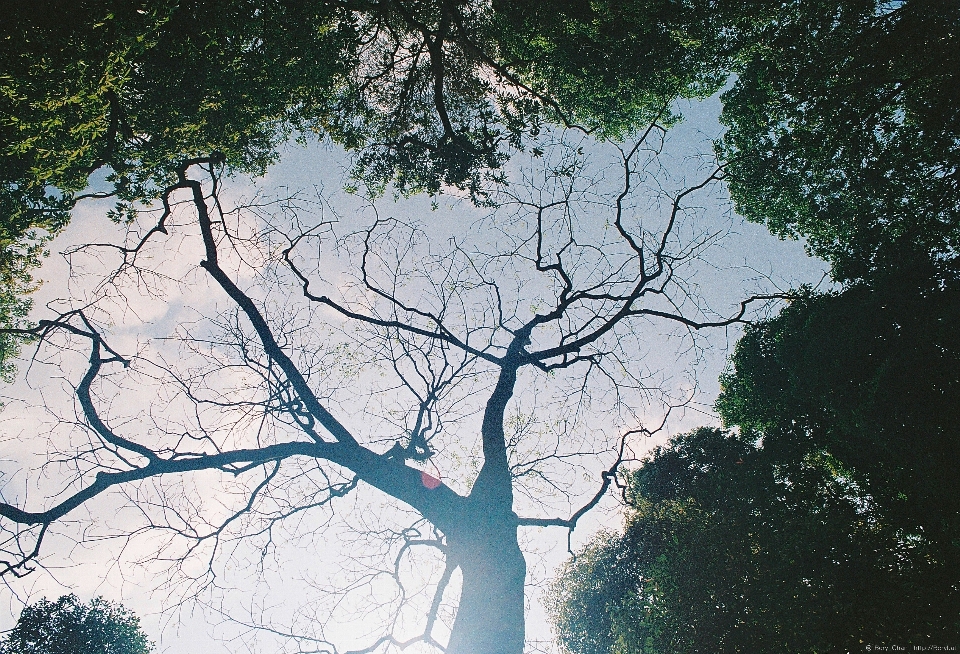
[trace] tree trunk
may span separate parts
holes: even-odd
[[[525,562],[517,540],[517,517],[511,512],[507,515],[484,515],[481,510],[473,512],[474,518],[463,532],[450,540],[451,551],[462,571],[462,589],[459,607],[446,654],[522,654],[524,646],[524,602]]]
[[[514,339],[503,362],[497,384],[486,406],[482,426],[482,438],[484,462],[455,529],[448,534],[451,554],[463,573],[460,604],[446,654],[522,654],[525,640],[524,605],[525,562],[517,539],[518,517],[513,511],[513,489],[503,426],[505,409],[512,396],[517,379],[518,355],[529,336],[529,331],[522,331]]]

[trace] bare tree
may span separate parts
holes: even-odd
[[[190,556],[210,560],[237,537],[256,539],[265,558],[283,524],[330,506],[367,485],[413,514],[406,529],[367,523],[389,546],[393,562],[384,572],[402,587],[401,563],[418,547],[442,557],[417,637],[397,637],[398,611],[387,617],[384,634],[363,651],[420,642],[454,654],[520,653],[524,647],[524,590],[526,564],[517,534],[521,528],[556,526],[571,530],[616,482],[633,440],[652,431],[637,405],[658,389],[641,358],[649,331],[665,323],[689,332],[743,321],[750,303],[773,297],[756,294],[718,317],[704,310],[682,273],[716,237],[683,219],[693,197],[724,176],[721,167],[706,173],[701,181],[644,209],[635,197],[639,182],[648,179],[663,133],[655,124],[632,148],[616,150],[617,172],[606,180],[582,175],[583,152],[565,143],[544,154],[539,172],[527,171],[491,216],[439,243],[432,236],[443,229],[377,215],[366,225],[339,235],[329,214],[311,212],[294,196],[272,203],[249,201],[236,211],[225,211],[216,157],[183,161],[152,227],[123,245],[88,244],[79,250],[102,262],[115,254],[120,260],[98,288],[98,299],[39,322],[30,332],[39,342],[35,361],[50,360],[72,381],[76,402],[73,437],[51,455],[51,465],[68,466],[71,476],[40,508],[22,508],[23,500],[1,504],[3,575],[22,576],[38,565],[44,540],[80,505],[94,506],[107,491],[117,491],[143,515],[136,529],[165,533],[186,546],[157,553],[199,584],[211,583],[212,562],[199,574],[185,569]],[[157,292],[171,277],[169,255],[182,260],[192,249],[200,253],[197,264],[223,299],[215,313],[175,329],[176,354],[161,355],[147,347],[134,355],[110,344],[111,307],[123,307],[125,285]],[[462,579],[459,603],[447,643],[435,631],[445,594],[457,569]],[[220,511],[211,510],[179,480],[203,474],[220,484]],[[436,463],[469,455],[479,440],[477,475],[446,478]],[[598,484],[586,497],[572,495],[570,476],[592,460]],[[324,638],[273,630],[296,639],[303,651],[338,651]],[[146,410],[123,407],[142,388],[156,389]],[[599,437],[597,411],[619,432]],[[82,350],[86,362],[74,374],[69,360]],[[572,508],[553,515],[558,496]]]

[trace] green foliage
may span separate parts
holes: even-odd
[[[29,339],[15,331],[28,327],[27,317],[31,304],[28,294],[33,290],[34,286],[30,273],[31,269],[39,266],[46,240],[43,235],[17,224],[10,224],[0,221],[0,331],[0,353],[0,378],[10,381],[14,372],[13,366],[10,362],[19,352],[21,345]],[[6,198],[0,195],[0,212],[6,208]]]
[[[738,211],[750,220],[764,223],[780,237],[805,237],[811,251],[831,262],[836,280],[865,280],[891,267],[904,265],[919,257],[937,261],[956,259],[960,238],[960,5],[950,0],[909,0],[902,2],[816,0],[783,3],[766,18],[743,24],[734,36],[736,85],[723,95],[723,121],[731,128],[719,144],[723,157],[729,161],[728,180]]]
[[[725,77],[722,61],[722,41],[719,29],[711,22],[714,14],[707,2],[676,2],[669,0],[642,0],[589,2],[582,0],[548,1],[500,0],[494,2],[499,28],[499,46],[527,85],[554,101],[569,122],[596,130],[602,135],[618,138],[657,119],[663,126],[672,123],[671,103],[678,97],[707,97],[720,88]]]
[[[357,36],[347,26],[336,23],[334,10],[310,11],[301,4],[217,2],[189,3],[136,3],[124,2],[66,3],[47,0],[29,4],[4,23],[2,37],[12,47],[4,50],[2,65],[4,116],[4,181],[23,194],[45,188],[57,190],[53,198],[84,189],[90,172],[106,165],[112,172],[113,189],[123,202],[151,197],[150,188],[167,181],[171,170],[181,159],[221,152],[227,165],[239,171],[259,172],[275,158],[275,147],[291,130],[323,112],[313,101],[330,97],[338,76],[350,62],[350,45]]]
[[[38,265],[45,243],[62,229],[94,170],[107,170],[106,184],[97,190],[116,198],[115,220],[130,218],[139,203],[156,198],[180,159],[220,152],[230,170],[258,173],[275,157],[275,146],[310,114],[310,94],[327,93],[337,72],[322,62],[343,61],[339,54],[354,37],[334,30],[323,40],[313,35],[329,16],[271,3],[261,11],[250,3],[101,2],[81,3],[43,0],[6,7],[0,29],[0,242],[0,328],[17,328],[27,306],[21,296],[33,286],[29,271]],[[0,358],[16,352],[16,336],[4,334]]]
[[[744,433],[763,437],[765,449],[775,449],[783,459],[816,449],[827,450],[850,468],[850,473],[872,498],[883,518],[921,546],[934,564],[928,587],[940,604],[960,614],[957,581],[960,576],[960,484],[954,467],[960,458],[960,326],[960,291],[956,282],[941,284],[896,276],[874,286],[858,285],[836,294],[803,293],[774,319],[751,326],[737,346],[716,407],[727,424],[738,425]]]
[[[69,197],[85,187],[90,172],[106,165],[118,198],[125,203],[151,197],[180,159],[221,152],[229,169],[257,173],[276,157],[276,146],[293,134],[319,133],[362,153],[357,174],[373,188],[393,181],[402,192],[438,191],[442,183],[477,189],[485,172],[499,169],[508,154],[503,146],[520,147],[525,134],[538,132],[544,100],[574,117],[606,132],[619,134],[640,127],[674,97],[710,93],[719,79],[703,56],[708,49],[681,30],[691,13],[668,2],[599,6],[584,15],[572,4],[565,14],[524,3],[490,7],[482,3],[419,2],[414,5],[237,1],[136,3],[111,1],[80,3],[41,0],[15,11],[0,29],[5,46],[0,59],[4,191],[35,215],[28,223],[55,230],[64,221]],[[520,79],[532,80],[542,95],[536,97],[515,84]],[[540,34],[531,52],[519,52],[533,32]],[[621,60],[609,55],[628,44],[631,48]],[[593,45],[583,55],[584,38]]]
[[[0,654],[149,654],[153,646],[140,629],[139,619],[120,605],[96,597],[88,604],[81,604],[76,595],[66,595],[53,602],[44,599],[35,604],[25,607],[15,627],[0,644]]]
[[[570,652],[656,652],[855,651],[868,642],[953,643],[960,637],[960,489],[954,467],[960,458],[960,286],[935,263],[923,257],[913,265],[827,295],[803,289],[776,318],[748,326],[723,377],[717,408],[727,425],[739,427],[739,434],[703,429],[678,438],[646,460],[631,480],[631,508],[623,535],[602,535],[568,566],[556,583],[554,615],[560,639]]]
[[[781,458],[777,452],[737,435],[713,429],[699,429],[657,449],[631,478],[631,506],[623,535],[603,534],[567,565],[553,586],[553,616],[560,641],[568,651],[580,654],[706,652],[820,652],[860,650],[862,642],[922,643],[931,637],[952,643],[960,628],[949,605],[936,604],[927,585],[929,564],[915,542],[881,519],[870,497],[852,480],[847,469],[829,453],[812,451],[800,458]]]
[[[579,654],[624,654],[632,649],[624,646],[635,639],[635,631],[644,631],[650,627],[647,607],[631,610],[633,604],[644,591],[642,577],[644,564],[627,546],[622,535],[602,532],[572,561],[567,564],[554,584],[547,599],[560,642],[570,651]]]

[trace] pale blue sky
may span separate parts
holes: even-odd
[[[243,632],[230,625],[215,626],[216,614],[198,609],[161,614],[158,609],[170,603],[169,590],[159,588],[154,565],[142,571],[110,565],[122,543],[115,540],[72,549],[66,540],[56,539],[46,551],[49,565],[65,565],[50,575],[42,572],[8,587],[6,626],[19,609],[19,600],[58,595],[72,590],[85,599],[97,594],[122,601],[143,618],[145,628],[158,644],[158,652],[209,654],[243,651],[248,639],[220,641]],[[700,210],[690,214],[689,232],[723,235],[707,253],[708,263],[691,268],[690,282],[698,296],[723,315],[747,295],[822,281],[825,265],[804,255],[801,243],[778,241],[761,226],[746,224],[732,213],[719,186],[695,197]],[[157,270],[173,279],[155,282],[166,290],[158,298],[130,281],[121,296],[101,301],[112,316],[114,345],[126,352],[153,352],[152,338],[169,336],[178,326],[193,324],[215,307],[222,308],[217,291],[195,268],[200,252],[186,219],[183,227],[150,252]],[[225,582],[239,587],[205,597],[236,616],[253,607],[287,607],[275,614],[296,619],[294,608],[313,591],[304,576],[338,576],[339,557],[355,545],[342,540],[342,525],[332,530],[328,540],[291,536],[262,575],[266,584],[256,587],[224,566]],[[653,334],[645,345],[643,366],[674,392],[690,392],[694,379],[698,389],[690,406],[673,414],[663,437],[636,447],[637,451],[691,427],[716,421],[709,411],[718,390],[716,379],[739,332],[732,327],[701,334],[697,351],[681,338]],[[350,160],[334,146],[290,144],[283,149],[281,161],[260,180],[227,180],[224,185],[225,203],[260,192],[265,198],[321,188],[330,206],[342,216],[335,230],[341,236],[371,220],[373,213],[361,200],[340,191]],[[636,210],[655,216],[657,193],[677,190],[700,181],[711,163],[710,142],[722,132],[716,118],[719,103],[716,99],[682,106],[686,121],[671,132],[660,160],[664,168],[635,199]],[[435,200],[423,197],[397,201],[389,196],[376,201],[377,214],[421,222],[427,235],[439,243],[474,226],[488,213],[449,193]],[[42,439],[29,446],[24,439],[51,419],[15,401],[4,409],[3,471],[11,475],[21,465],[38,463],[26,448],[44,447]],[[61,256],[53,254],[39,276],[45,281],[37,294],[38,318],[45,302],[68,295],[76,299],[105,295],[89,278],[65,282],[69,270]],[[118,241],[123,231],[105,220],[102,206],[88,205],[78,210],[76,219],[51,248],[56,253],[86,241]],[[532,579],[542,582],[565,556],[565,532],[559,529],[525,530]],[[45,381],[38,367],[29,386],[22,381],[4,395],[21,392],[63,416],[74,411],[59,381]],[[582,543],[598,528],[618,528],[619,518],[614,501],[604,504],[578,531],[574,543]],[[451,484],[470,467],[460,459],[468,455],[451,446],[450,454],[438,457],[438,466],[450,468]],[[550,637],[534,590],[528,632],[532,640]],[[157,542],[149,538],[133,541],[124,552],[125,560],[151,556]],[[76,515],[77,520],[118,510],[114,501],[99,499]],[[372,415],[385,416],[391,407],[381,391],[364,400]],[[370,620],[353,618],[329,631],[347,639]],[[150,405],[153,397],[136,397],[128,388],[117,391],[117,401]],[[72,264],[96,276],[97,258],[76,256]],[[552,406],[540,404],[533,387],[517,398],[517,406]],[[602,147],[584,141],[587,154],[597,162],[607,161]],[[20,495],[28,477],[19,473],[5,492]],[[466,432],[475,422],[475,413],[466,412],[458,427]],[[360,504],[365,513],[379,501],[367,493]],[[213,492],[203,479],[192,491],[207,495]],[[527,160],[519,155],[511,166],[515,175]],[[592,485],[582,480],[577,487],[586,494]],[[77,371],[78,360],[65,362],[66,369]],[[252,285],[259,280],[253,273],[242,280]],[[365,422],[362,413],[349,418],[359,424]],[[602,431],[602,414],[591,427]],[[71,551],[69,561],[61,548]],[[411,580],[420,573],[410,569]]]

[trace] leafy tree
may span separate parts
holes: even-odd
[[[857,649],[860,642],[952,642],[959,636],[960,510],[955,464],[960,457],[958,370],[960,348],[956,281],[945,281],[921,259],[914,268],[822,295],[803,289],[777,317],[748,326],[723,377],[717,408],[725,423],[739,428],[738,435],[704,429],[679,438],[647,459],[633,478],[625,534],[601,536],[568,566],[555,584],[555,617],[562,642],[571,652],[780,651],[818,652]]]
[[[909,266],[917,259],[954,260],[960,240],[960,94],[960,30],[960,6],[950,0],[910,0],[899,2],[818,0],[780,3],[774,11],[743,21],[732,37],[736,83],[723,96],[723,121],[730,126],[719,147],[728,164],[728,182],[739,212],[750,220],[763,223],[781,237],[805,237],[812,252],[832,262],[836,280],[865,280],[888,269]]]
[[[943,607],[943,621],[950,624],[960,602],[955,584],[960,576],[960,490],[953,466],[960,457],[960,435],[957,431],[960,383],[956,373],[960,352],[960,333],[957,328],[960,306],[956,282],[942,287],[936,281],[912,279],[905,274],[873,286],[857,285],[835,294],[803,293],[774,319],[751,326],[737,346],[716,407],[727,424],[738,425],[744,433],[763,438],[764,446],[787,460],[809,451],[825,450],[845,463],[851,477],[871,497],[878,514],[928,557],[927,582],[933,604]]]
[[[8,331],[0,332],[0,378],[8,382],[14,380],[15,368],[11,362],[19,354],[21,346],[30,338],[18,330],[28,329],[30,325],[27,319],[32,303],[28,295],[34,287],[30,269],[38,265],[42,246],[36,243],[27,245],[14,239],[6,239],[0,237],[1,258],[0,265],[0,327]]]
[[[934,567],[912,542],[876,512],[874,504],[837,459],[822,451],[785,459],[748,437],[706,428],[678,437],[648,457],[630,480],[629,509],[624,534],[603,534],[567,564],[553,586],[553,613],[559,639],[566,649],[577,654],[697,652],[818,652],[858,650],[863,642],[952,642],[960,628],[952,611],[927,586],[926,567]]]
[[[530,3],[372,2],[70,2],[42,0],[5,8],[0,35],[0,142],[5,143],[0,164],[0,272],[5,280],[21,279],[4,305],[12,316],[24,311],[14,299],[30,288],[29,274],[48,237],[59,232],[94,170],[107,171],[100,190],[117,198],[114,219],[127,219],[142,200],[153,200],[172,181],[178,161],[218,153],[233,172],[258,173],[276,157],[276,146],[291,136],[318,133],[359,152],[356,173],[371,189],[383,190],[391,180],[401,192],[438,192],[445,184],[468,189],[479,201],[509,155],[539,133],[544,119],[619,138],[656,120],[669,125],[673,99],[713,93],[732,70],[737,83],[724,97],[725,119],[732,127],[722,143],[733,193],[741,213],[783,235],[805,235],[816,253],[835,261],[837,278],[853,279],[927,251],[950,257],[955,248],[957,103],[942,89],[955,89],[957,6],[948,0],[769,3],[737,0]]]
[[[622,137],[656,119],[665,125],[671,122],[676,97],[708,97],[722,86],[727,71],[724,39],[708,4],[700,1],[680,3],[663,0],[600,1],[566,0],[561,2],[500,0],[494,3],[498,28],[498,47],[526,84],[556,104],[562,119],[597,131],[606,137]]]
[[[55,603],[45,599],[24,608],[15,627],[0,643],[0,654],[149,654],[153,647],[140,627],[138,618],[120,605],[96,597],[88,604],[82,604],[73,594],[62,596]]]
[[[402,190],[439,190],[439,184],[477,184],[480,172],[497,168],[507,154],[500,146],[518,146],[529,129],[538,130],[540,117],[582,122],[584,128],[622,134],[644,127],[676,97],[710,94],[720,82],[710,63],[697,63],[707,52],[675,34],[686,18],[672,3],[641,3],[634,7],[570,5],[559,13],[532,5],[432,2],[296,2],[134,3],[102,1],[82,4],[43,0],[12,14],[2,29],[6,46],[0,61],[4,108],[5,179],[25,203],[57,200],[42,195],[44,186],[69,194],[84,188],[90,172],[106,165],[114,174],[117,192],[138,200],[138,184],[169,181],[178,161],[219,151],[232,169],[255,173],[275,158],[275,146],[293,133],[317,131],[350,148],[366,151],[358,174],[373,184],[395,180]],[[628,65],[609,71],[608,49],[628,43],[644,52],[643,69]],[[605,97],[588,99],[578,77],[604,75],[589,91]],[[532,36],[540,50],[520,51]],[[544,54],[556,58],[541,76]],[[588,42],[588,52],[575,55]]]

